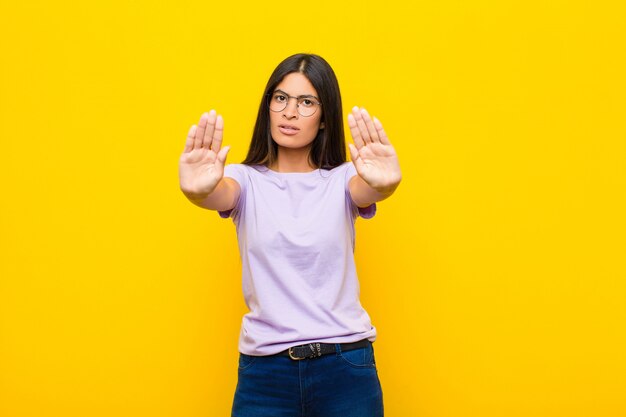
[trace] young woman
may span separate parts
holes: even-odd
[[[334,72],[322,57],[310,54],[297,54],[287,58],[274,70],[265,88],[247,157],[241,164],[224,165],[229,147],[221,147],[224,124],[222,117],[214,111],[202,115],[198,124],[191,126],[179,165],[181,191],[197,206],[217,211],[222,218],[231,217],[236,227],[242,264],[244,298],[250,311],[243,318],[239,342],[238,382],[234,397],[232,416],[366,417],[383,415],[383,398],[372,345],[376,338],[376,330],[359,301],[359,286],[354,259],[355,235],[354,223],[357,217],[370,218],[376,213],[376,203],[390,196],[402,180],[398,158],[380,122],[364,109],[354,108],[347,121],[355,144],[349,145],[352,162],[346,162],[340,90]]]

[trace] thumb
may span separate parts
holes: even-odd
[[[356,160],[359,158],[358,151],[354,145],[352,144],[348,144],[349,149],[351,157],[352,162],[356,164]]]
[[[217,156],[218,161],[223,165],[224,165],[227,157],[227,155],[230,149],[230,146],[226,146],[220,150]]]
[[[359,153],[357,149],[354,144],[348,144],[349,148],[352,162],[358,174],[361,175],[361,173],[364,163],[363,165],[363,160],[360,158]]]

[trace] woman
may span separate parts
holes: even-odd
[[[365,109],[354,108],[347,119],[355,145],[349,144],[352,162],[346,162],[340,90],[334,72],[325,60],[314,54],[296,54],[280,63],[269,79],[260,106],[249,151],[243,163],[224,165],[230,147],[221,147],[224,123],[222,117],[214,111],[202,115],[198,124],[191,127],[179,165],[181,191],[197,206],[218,211],[222,218],[232,217],[236,226],[242,265],[244,298],[250,311],[243,318],[239,342],[239,377],[233,403],[232,416],[278,416],[363,417],[383,415],[382,391],[376,367],[372,343],[376,338],[376,330],[359,301],[359,286],[354,263],[354,224],[357,217],[370,218],[376,213],[376,203],[390,196],[401,180],[398,158],[379,121],[370,117]]]

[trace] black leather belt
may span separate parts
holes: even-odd
[[[297,360],[317,358],[325,354],[334,353],[336,352],[336,344],[326,343],[310,343],[303,345],[295,346],[279,353],[277,355],[287,356],[294,360]],[[341,351],[347,351],[355,349],[367,347],[372,343],[367,339],[352,343],[340,343]]]

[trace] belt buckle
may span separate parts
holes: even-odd
[[[301,360],[309,358],[316,358],[322,356],[320,343],[309,343],[311,344],[292,347],[288,348],[288,353],[289,357],[293,360]],[[303,357],[297,357],[293,355],[293,351],[291,350],[297,347],[304,347],[308,346],[310,350],[311,348],[312,353],[311,355]]]
[[[304,358],[294,357],[292,351],[293,347],[290,347],[288,350],[289,357],[293,360],[301,360],[306,358],[302,357]]]

